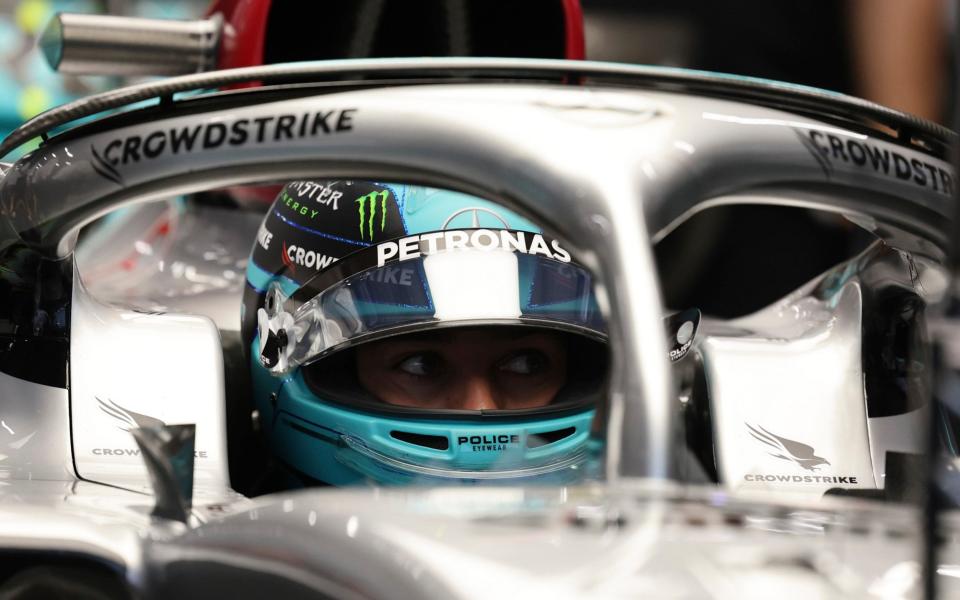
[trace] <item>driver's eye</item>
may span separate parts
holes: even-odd
[[[421,377],[435,377],[441,374],[443,369],[443,364],[442,360],[437,354],[430,352],[413,354],[405,358],[398,363],[395,368],[406,374]]]
[[[499,370],[514,374],[523,375],[535,375],[547,369],[548,359],[542,352],[535,350],[524,350],[516,353],[501,362],[498,366]]]

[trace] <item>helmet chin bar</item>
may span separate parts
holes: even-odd
[[[565,455],[559,460],[534,466],[484,470],[478,469],[459,469],[445,468],[408,461],[379,452],[367,446],[363,441],[348,435],[341,436],[345,448],[337,453],[337,459],[346,465],[378,482],[410,484],[431,484],[457,482],[504,482],[508,484],[521,478],[524,484],[550,483],[559,484],[587,480],[590,476],[587,463],[590,458],[588,448],[584,447],[573,453]],[[474,436],[479,444],[500,442],[497,435],[481,435]],[[507,436],[506,443],[518,443],[515,436]],[[462,443],[473,443],[469,437]]]
[[[361,408],[317,401],[298,371],[281,386],[275,406],[256,397],[258,408],[274,434],[270,437],[276,456],[310,478],[336,485],[348,485],[366,480],[386,484],[473,481],[503,481],[514,484],[581,481],[600,477],[602,445],[592,434],[595,411],[589,406],[559,414],[480,420],[451,417],[440,419],[423,416],[381,414],[371,419],[371,413]]]

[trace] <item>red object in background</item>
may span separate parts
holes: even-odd
[[[272,0],[214,0],[205,16],[206,18],[220,12],[224,20],[218,59],[218,68],[222,69],[255,66],[263,64],[264,49],[266,37],[266,28]],[[256,87],[258,83],[252,82],[234,86],[238,88],[249,87]]]
[[[565,31],[566,49],[565,58],[573,60],[585,60],[585,38],[582,8],[579,0],[561,0],[563,4],[565,27]]]

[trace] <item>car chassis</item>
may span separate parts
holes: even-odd
[[[923,451],[922,406],[872,419],[863,383],[862,337],[872,289],[895,288],[923,306],[943,296],[953,180],[944,156],[953,136],[942,128],[866,102],[796,86],[687,71],[569,61],[486,59],[394,59],[274,65],[208,73],[146,83],[75,102],[30,120],[0,145],[1,154],[40,134],[42,147],[5,168],[0,185],[0,319],[7,348],[0,357],[5,422],[14,433],[3,444],[0,547],[43,563],[62,555],[117,579],[128,593],[150,597],[211,592],[346,597],[488,597],[494,593],[573,597],[652,593],[716,597],[763,596],[787,579],[800,596],[866,596],[891,587],[914,555],[916,509],[853,498],[820,498],[827,490],[884,490],[888,453]],[[599,278],[598,295],[609,321],[612,359],[606,415],[606,481],[574,488],[303,490],[247,500],[229,489],[222,352],[217,327],[203,316],[143,313],[102,303],[86,291],[72,259],[80,227],[122,205],[222,186],[329,177],[399,181],[448,188],[496,200],[541,223]],[[684,419],[663,333],[663,314],[651,247],[690,215],[710,207],[735,204],[797,206],[841,215],[877,235],[878,244],[777,303],[741,320],[704,322],[693,348],[710,387],[712,457],[715,478],[697,479],[674,439]],[[77,119],[152,98],[156,104],[56,131]],[[192,491],[177,486],[176,452],[192,454]],[[175,98],[175,94],[258,80],[266,87]],[[774,457],[762,447],[798,440],[817,452]],[[735,560],[725,553],[731,538],[755,551]],[[98,448],[138,449],[126,456],[93,452]],[[171,426],[195,423],[196,439]],[[149,433],[134,446],[129,430]],[[717,568],[731,578],[717,587]],[[959,560],[950,544],[943,560]]]

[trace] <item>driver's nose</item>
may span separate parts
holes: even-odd
[[[466,410],[488,410],[497,409],[498,407],[494,390],[492,383],[488,377],[479,375],[470,377],[464,381],[462,389],[462,408]]]

